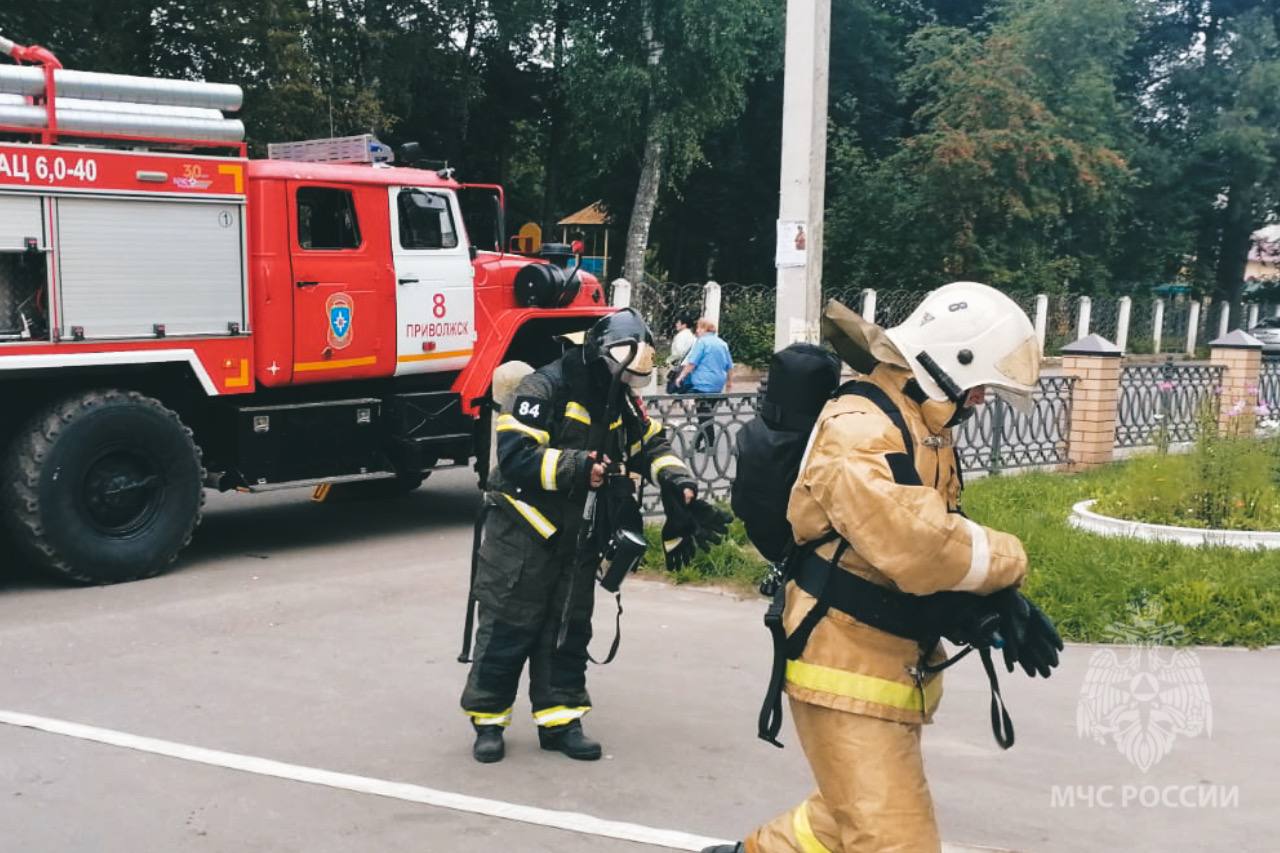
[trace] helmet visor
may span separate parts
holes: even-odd
[[[653,346],[645,342],[627,342],[609,347],[606,360],[611,371],[630,387],[637,390],[648,386],[653,377],[655,354]]]

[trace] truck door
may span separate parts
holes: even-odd
[[[322,382],[390,374],[392,364],[387,339],[391,326],[379,296],[379,276],[385,276],[384,255],[372,245],[373,211],[363,218],[352,187],[310,185],[289,181],[294,313],[293,383]]]
[[[473,269],[456,197],[452,192],[440,189],[394,186],[389,188],[392,251],[396,276],[397,332],[397,375],[462,369],[469,360],[476,339]]]

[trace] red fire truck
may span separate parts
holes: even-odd
[[[170,566],[199,523],[205,488],[246,491],[382,480],[389,489],[414,489],[434,467],[488,459],[486,402],[493,368],[508,359],[542,363],[558,354],[558,336],[585,328],[608,310],[600,282],[571,268],[567,257],[532,258],[504,253],[500,187],[460,183],[448,172],[388,165],[386,150],[369,136],[272,146],[272,160],[247,160],[240,123],[223,115],[240,107],[238,87],[68,71],[44,48],[19,46],[0,37],[0,49],[18,62],[0,65],[0,513],[0,569],[19,554],[72,582],[107,583],[155,575]]]

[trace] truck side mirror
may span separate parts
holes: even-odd
[[[459,189],[459,199],[471,244],[483,251],[506,252],[506,238],[504,196],[500,186],[489,184],[462,184]]]

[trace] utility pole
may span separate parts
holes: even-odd
[[[783,124],[779,217],[776,232],[777,293],[775,315],[775,350],[797,341],[817,341],[822,298],[821,282],[823,237],[831,0],[787,0]]]

